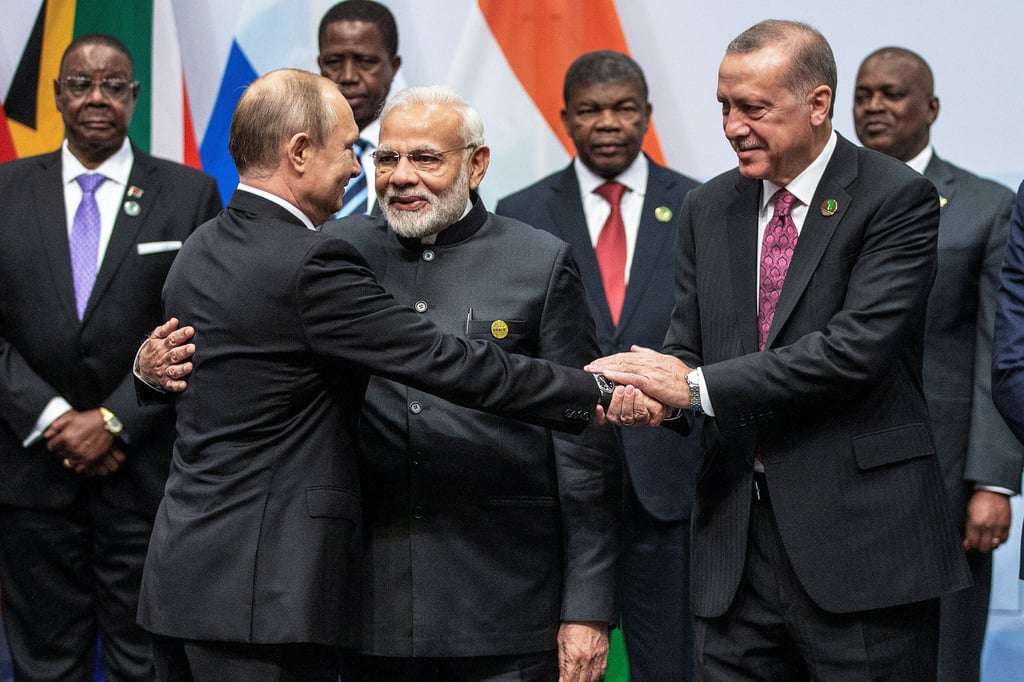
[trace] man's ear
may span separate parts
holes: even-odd
[[[809,94],[807,100],[811,108],[811,113],[812,123],[819,126],[829,119],[833,98],[833,93],[830,87],[826,85],[819,85]]]
[[[299,132],[292,136],[287,143],[287,156],[289,163],[296,172],[303,173],[308,162],[311,144],[308,134],[304,132]]]
[[[482,181],[489,165],[490,149],[486,145],[482,145],[472,150],[472,154],[469,160],[469,181],[470,189],[476,190]]]

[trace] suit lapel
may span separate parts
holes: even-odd
[[[856,150],[853,145],[840,138],[835,151],[817,188],[808,210],[779,299],[766,347],[771,347],[779,331],[783,327],[799,301],[820,261],[835,231],[840,226],[853,198],[845,190],[856,177]],[[836,213],[827,216],[822,213],[821,206],[830,199],[836,202]]]
[[[740,179],[737,185],[738,194],[727,211],[728,259],[734,313],[743,353],[757,352],[757,319],[756,315],[758,295],[757,283],[758,271],[757,251],[759,202],[761,190],[761,181]]]
[[[38,217],[36,223],[45,256],[53,276],[55,286],[66,313],[71,319],[78,320],[75,300],[74,287],[71,269],[67,221],[62,180],[62,166],[60,160],[60,151],[39,157],[42,182],[27,182],[26,187],[32,194]]]
[[[956,189],[955,177],[951,165],[933,154],[932,158],[925,170],[925,176],[931,180],[935,186],[940,196],[940,206],[944,208],[945,204],[953,199]]]
[[[86,320],[112,284],[118,270],[126,258],[136,246],[140,230],[151,211],[161,188],[156,174],[157,170],[149,157],[133,148],[134,159],[126,190],[135,187],[142,189],[142,196],[134,199],[140,210],[138,214],[133,216],[127,213],[123,203],[119,203],[113,229],[96,279],[83,322]]]
[[[630,318],[641,305],[647,295],[669,295],[670,292],[647,292],[648,288],[654,273],[654,263],[664,251],[670,248],[675,222],[661,222],[656,217],[656,211],[660,208],[667,208],[673,212],[678,211],[678,206],[671,205],[671,193],[676,183],[675,179],[660,173],[661,169],[653,163],[649,163],[649,174],[644,202],[622,311],[617,332],[627,326]]]

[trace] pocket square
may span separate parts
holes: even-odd
[[[177,251],[181,249],[182,243],[179,239],[172,241],[163,241],[140,243],[137,244],[137,251],[138,255],[148,255],[158,253],[173,251]]]

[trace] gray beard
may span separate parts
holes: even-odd
[[[468,165],[464,165],[453,186],[439,194],[435,194],[424,188],[405,192],[396,190],[389,185],[380,201],[383,215],[394,232],[404,238],[420,239],[440,232],[459,220],[465,211],[469,195],[469,172]],[[390,200],[398,196],[413,196],[429,201],[430,207],[425,211],[404,211],[393,208]]]

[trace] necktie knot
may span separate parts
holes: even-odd
[[[772,200],[774,208],[774,212],[775,216],[782,217],[790,215],[791,209],[796,200],[795,196],[785,188],[777,191],[773,196]]]
[[[622,197],[627,189],[625,185],[614,181],[608,181],[599,186],[594,192],[609,202],[608,203],[614,207],[618,207]]]
[[[98,187],[106,178],[102,174],[96,173],[88,173],[77,176],[76,181],[84,194],[93,194]]]

